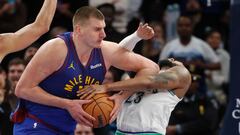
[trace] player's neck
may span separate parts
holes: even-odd
[[[87,45],[86,43],[82,42],[82,40],[77,39],[77,36],[73,34],[73,42],[76,50],[79,55],[89,55],[91,52],[93,48]]]
[[[86,64],[90,56],[91,52],[93,48],[88,46],[89,45],[84,44],[86,43],[80,42],[83,41],[76,38],[78,37],[73,34],[73,41],[78,57],[84,66]]]

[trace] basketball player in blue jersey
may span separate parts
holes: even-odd
[[[42,35],[48,31],[54,15],[56,9],[57,1],[58,0],[45,0],[43,5],[37,17],[34,22],[26,26],[19,30],[14,33],[6,33],[0,34],[0,61],[8,54],[13,52],[21,50],[27,47],[35,41]]]
[[[180,62],[172,60],[163,60],[158,63],[161,68],[158,74],[149,75],[136,77],[136,78],[104,85],[93,85],[83,90],[82,94],[87,94],[85,90],[98,93],[113,91],[124,91],[118,95],[121,101],[126,100],[121,109],[118,115],[117,122],[117,130],[116,135],[165,135],[170,115],[172,111],[176,105],[183,97],[187,91],[191,83],[191,76],[187,69]]]
[[[111,65],[124,70],[139,72],[147,71],[150,73],[158,73],[159,68],[155,63],[141,56],[131,52],[112,42],[104,41],[105,34],[104,29],[105,26],[104,17],[100,11],[95,8],[86,6],[77,10],[73,18],[73,32],[68,32],[63,34],[58,37],[47,42],[39,49],[26,68],[20,79],[15,92],[17,96],[26,100],[22,100],[19,106],[19,110],[23,110],[25,118],[14,125],[14,134],[29,134],[40,135],[45,134],[49,135],[62,134],[73,134],[77,122],[89,126],[93,126],[90,121],[95,119],[82,110],[82,105],[91,101],[87,100],[80,100],[77,94],[78,91],[88,85],[95,84],[101,84],[104,78],[106,72]],[[151,31],[145,35],[152,34]],[[14,115],[14,117],[19,117],[21,116]]]

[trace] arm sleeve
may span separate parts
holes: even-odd
[[[136,45],[138,41],[139,42],[141,39],[141,38],[137,36],[137,32],[134,32],[134,33],[130,35],[125,38],[119,43],[120,47],[124,48],[130,51],[132,51]]]

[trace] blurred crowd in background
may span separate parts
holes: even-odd
[[[58,0],[58,6],[49,32],[43,36],[36,42],[26,49],[9,55],[2,61],[0,69],[0,129],[3,135],[12,135],[12,124],[9,119],[9,114],[15,109],[18,99],[14,94],[14,90],[19,79],[26,66],[42,44],[48,40],[57,37],[58,34],[72,30],[72,17],[76,10],[80,7],[88,5],[96,7],[104,14],[105,18],[106,26],[105,30],[106,34],[105,40],[116,42],[120,42],[125,37],[133,33],[137,28],[140,22],[147,22],[154,29],[155,33],[154,37],[149,40],[139,42],[133,51],[144,56],[152,60],[157,63],[159,59],[174,58],[184,63],[184,64],[194,76],[191,87],[185,97],[176,107],[171,116],[167,130],[167,135],[216,135],[220,129],[228,100],[229,68],[230,64],[229,45],[230,2],[226,0],[215,0],[210,3],[206,0]],[[21,28],[27,24],[33,22],[42,5],[43,0],[0,0],[0,33],[14,32]],[[109,83],[121,80],[126,74],[125,72],[112,67],[107,74],[104,83]],[[116,128],[114,123],[108,126],[109,135],[114,134]]]

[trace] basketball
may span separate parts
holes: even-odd
[[[92,122],[94,128],[98,128],[106,126],[109,122],[110,118],[110,114],[112,111],[114,106],[114,102],[108,99],[109,95],[104,93],[105,94],[100,93],[102,94],[97,94],[91,98],[92,102],[83,105],[83,108],[85,111],[86,112],[92,116],[97,120]]]

